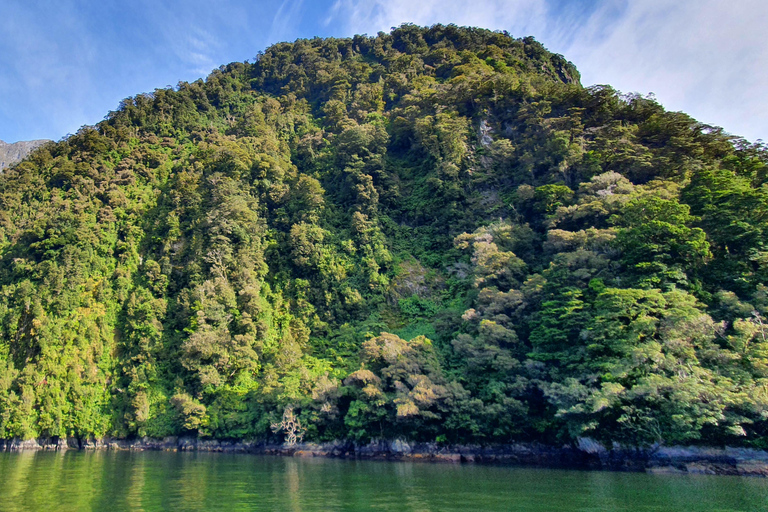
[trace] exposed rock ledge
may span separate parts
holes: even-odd
[[[768,451],[742,448],[684,447],[656,447],[641,449],[615,447],[610,450],[589,439],[581,439],[576,446],[551,446],[533,443],[489,446],[457,446],[443,447],[435,444],[411,443],[402,440],[376,441],[363,445],[343,441],[321,444],[305,443],[292,446],[243,441],[210,440],[187,437],[170,437],[162,439],[143,438],[131,440],[106,438],[102,439],[64,439],[0,440],[0,451],[81,449],[124,450],[195,451],[281,455],[299,457],[323,457],[468,463],[502,463],[564,468],[595,469],[622,471],[644,471],[654,473],[688,473],[756,476],[768,477]]]

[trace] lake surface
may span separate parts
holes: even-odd
[[[65,453],[49,452],[0,453],[0,511],[234,511],[269,510],[299,511],[340,510],[448,511],[453,510],[570,511],[768,511],[768,479],[723,476],[665,475],[558,470],[496,466],[315,459],[207,453],[70,451]]]

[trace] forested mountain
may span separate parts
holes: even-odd
[[[287,411],[300,420],[307,440],[398,438],[445,443],[571,442],[581,436],[625,444],[688,443],[768,446],[768,246],[768,151],[677,112],[667,112],[650,97],[620,94],[609,86],[581,87],[576,67],[533,40],[475,28],[403,26],[375,37],[301,40],[273,45],[252,62],[228,64],[202,80],[127,98],[100,123],[38,150],[0,176],[0,438],[197,435],[201,437],[282,440],[270,427]]]

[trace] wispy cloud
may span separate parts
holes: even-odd
[[[386,30],[407,22],[423,25],[430,25],[436,23],[454,23],[479,26],[494,29],[509,29],[512,25],[521,31],[535,32],[543,30],[546,20],[547,4],[541,0],[490,0],[479,2],[474,2],[451,0],[422,0],[418,2],[411,0],[337,0],[330,11],[326,23],[339,22],[351,32],[374,34],[381,30]]]
[[[138,8],[135,12],[139,16],[140,22],[148,37],[142,42],[157,53],[171,65],[182,65],[186,70],[185,74],[198,75],[207,75],[215,67],[221,64],[215,57],[224,45],[214,34],[213,30],[220,22],[217,10],[196,0],[188,2],[183,10],[172,2],[152,0],[137,0]],[[171,56],[175,62],[168,61]]]
[[[72,5],[68,1],[51,5],[43,12],[34,12],[20,6],[9,5],[0,14],[0,66],[3,71],[0,75],[0,115],[5,123],[26,128],[40,138],[46,137],[43,131],[35,128],[33,118],[45,117],[49,123],[62,130],[69,129],[71,116],[81,116],[83,111],[72,105],[71,99],[63,98],[52,91],[71,89],[78,99],[86,99],[92,78],[80,70],[93,64],[95,58],[94,45]],[[35,102],[26,106],[25,98],[30,95],[35,98]],[[19,105],[24,105],[25,116],[18,115]]]
[[[197,26],[190,26],[185,36],[175,48],[175,51],[178,57],[189,65],[194,73],[204,75],[208,73],[215,67],[221,63],[216,62],[214,57],[222,45],[218,40],[207,31]]]
[[[276,12],[273,18],[268,40],[273,43],[297,37],[296,30],[300,23],[303,3],[303,0],[283,0]]]

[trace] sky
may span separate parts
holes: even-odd
[[[214,69],[228,62],[250,60],[273,43],[303,38],[375,34],[407,22],[423,25],[452,23],[507,31],[515,37],[533,36],[553,52],[560,53],[579,68],[583,85],[608,84],[623,92],[652,93],[667,110],[683,111],[702,122],[719,126],[750,141],[768,140],[768,46],[764,33],[768,23],[768,0],[229,0],[0,0],[0,140],[60,139],[84,126],[98,123],[126,97],[205,77]]]

